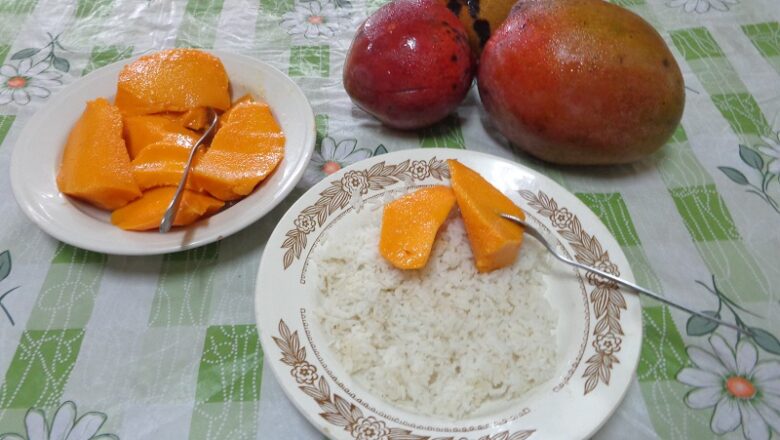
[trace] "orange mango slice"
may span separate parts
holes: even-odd
[[[234,108],[227,123],[217,132],[209,148],[194,170],[194,181],[198,187],[206,190],[213,196],[225,201],[237,199],[247,195],[274,170],[284,157],[285,136],[266,104],[254,102],[245,102]]]
[[[401,197],[385,205],[383,213],[380,240],[380,254],[395,267],[401,269],[418,269],[423,267],[427,264],[438,230],[447,218],[455,203],[455,195],[450,188],[443,186],[434,186],[421,189]]]
[[[151,144],[163,141],[166,142],[180,145],[186,148],[192,147],[199,137],[197,133],[187,129],[174,117],[163,115],[142,115],[138,116],[130,116],[124,118],[124,134],[127,145],[128,152],[131,159],[136,158],[144,148]]]
[[[523,228],[499,216],[500,213],[506,213],[525,219],[524,212],[506,196],[476,172],[455,160],[448,160],[452,186],[465,226],[478,272],[489,272],[513,264],[518,254],[523,238]]]
[[[199,131],[208,127],[208,113],[206,108],[202,107],[197,107],[181,114],[178,119],[178,121],[182,126],[192,130]]]
[[[175,193],[175,187],[161,187],[144,192],[142,197],[131,203],[113,212],[111,216],[111,222],[122,229],[138,231],[149,230],[158,228],[165,212]],[[189,190],[184,190],[180,206],[174,219],[174,226],[185,226],[193,223],[202,217],[214,213],[223,207],[224,203],[207,195]]]
[[[236,101],[232,103],[231,107],[220,116],[218,124],[218,128],[221,128],[228,121],[233,110],[240,105],[247,102],[254,102],[254,99],[251,94],[245,94]]]
[[[116,104],[125,115],[135,115],[165,112],[183,112],[199,107],[210,107],[224,111],[230,107],[230,100],[227,74],[221,61],[217,57],[197,49],[170,49],[143,56],[123,68],[119,75],[116,98]]]
[[[224,120],[224,124],[241,125],[247,127],[254,127],[255,129],[265,127],[279,127],[267,103],[250,101],[246,101],[238,104],[231,108]]]
[[[131,163],[133,176],[139,187],[143,190],[161,186],[177,186],[182,177],[183,171],[191,151],[173,143],[163,141],[149,145],[140,152]],[[197,190],[193,182],[191,173],[184,187],[188,189]],[[204,154],[202,147],[196,154],[192,164],[197,164]]]
[[[119,110],[104,99],[100,98],[87,103],[86,109],[69,134],[57,178],[58,189],[63,193],[83,200],[103,209],[112,210],[123,206],[142,195],[132,176],[130,162],[122,135],[122,118]]]

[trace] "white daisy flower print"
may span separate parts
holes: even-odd
[[[750,440],[769,440],[772,430],[780,433],[780,362],[773,360],[759,361],[757,348],[746,339],[742,339],[734,350],[721,335],[714,334],[709,340],[711,351],[695,346],[689,346],[687,350],[691,360],[695,364],[695,368],[684,368],[677,376],[677,380],[694,388],[685,395],[685,404],[694,409],[714,408],[711,418],[710,428],[715,434],[720,435],[734,431],[741,426],[744,437]]]
[[[35,98],[44,99],[51,95],[51,88],[61,85],[61,74],[52,71],[48,71],[49,63],[43,61],[33,64],[33,58],[25,58],[16,66],[9,64],[0,66],[0,105],[14,103],[18,105],[27,105]]]
[[[105,414],[97,412],[88,412],[77,418],[77,407],[72,401],[66,401],[56,411],[51,421],[47,423],[45,413],[38,409],[31,408],[27,411],[24,422],[26,435],[11,433],[0,434],[0,440],[118,440],[118,437],[112,434],[97,434],[107,419]]]
[[[283,15],[281,24],[287,31],[290,35],[301,35],[308,39],[312,39],[320,37],[330,37],[336,34],[338,13],[333,3],[326,1],[312,0],[297,3],[293,11],[288,12]]]
[[[682,7],[685,12],[690,13],[696,12],[697,13],[705,13],[711,10],[715,10],[724,12],[729,10],[729,6],[738,4],[738,0],[672,0],[667,3],[669,7]]]

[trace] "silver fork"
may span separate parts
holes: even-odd
[[[521,226],[524,228],[524,232],[533,237],[543,245],[555,258],[564,263],[599,275],[623,286],[627,287],[663,303],[691,314],[714,322],[750,336],[752,334],[747,330],[725,321],[702,313],[676,303],[663,297],[656,293],[638,285],[593,267],[578,262],[565,257],[556,251],[552,246],[537,229],[518,217],[507,214],[500,214],[500,216]]]
[[[204,141],[209,137],[216,126],[218,119],[216,112],[210,107],[207,109],[210,122],[208,127],[192,148],[184,169],[183,173],[173,198],[166,210],[160,224],[159,233],[167,233],[172,227],[175,216],[180,204],[183,191],[195,156],[200,147],[204,145]]]

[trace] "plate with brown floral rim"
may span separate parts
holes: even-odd
[[[265,246],[257,277],[255,305],[258,328],[266,359],[288,397],[315,427],[330,438],[370,440],[508,440],[589,437],[609,418],[625,395],[637,366],[642,339],[641,306],[637,296],[580,270],[558,267],[546,280],[546,298],[559,315],[555,341],[557,359],[553,376],[518,399],[492,406],[493,410],[458,420],[421,415],[398,407],[372,394],[354,380],[338,361],[316,319],[317,283],[306,275],[321,240],[342,221],[346,225],[369,212],[372,205],[415,188],[449,183],[448,159],[456,159],[479,173],[523,208],[528,218],[556,242],[559,250],[580,261],[632,280],[633,275],[621,247],[605,226],[579,199],[550,179],[515,162],[482,153],[444,149],[421,149],[395,152],[360,161],[325,178],[303,195],[284,215]]]

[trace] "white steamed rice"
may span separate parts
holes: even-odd
[[[546,250],[533,239],[525,240],[517,262],[511,267],[485,274],[476,273],[462,220],[454,215],[441,230],[427,266],[420,271],[403,271],[393,268],[378,253],[381,211],[366,214],[362,226],[330,230],[315,257],[319,296],[317,318],[337,358],[354,379],[369,391],[398,406],[416,413],[458,419],[483,412],[517,398],[552,376],[555,364],[555,332],[558,316],[544,297],[545,287],[543,276],[549,266]]]

